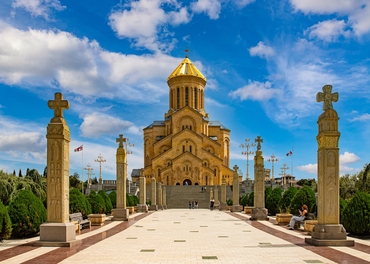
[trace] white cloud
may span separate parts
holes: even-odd
[[[265,45],[261,40],[255,47],[251,47],[249,50],[250,55],[253,56],[258,56],[262,58],[264,57],[266,58],[270,57],[274,55],[274,51],[273,48],[270,47]]]
[[[237,6],[239,8],[243,8],[249,4],[254,2],[256,0],[233,0],[233,1]]]
[[[82,133],[82,136],[92,138],[97,138],[103,135],[115,135],[127,130],[134,131],[138,132],[138,128],[135,127],[132,122],[124,120],[111,116],[94,112],[95,113],[88,114],[84,116],[84,120],[81,125],[80,129]]]
[[[311,174],[317,174],[317,164],[309,164],[305,165],[299,166],[297,167],[300,171],[304,171]]]
[[[349,36],[350,32],[349,31],[345,31],[346,26],[346,22],[342,20],[338,20],[334,19],[332,20],[327,20],[319,23],[311,27],[307,30],[306,31],[311,39],[313,38],[317,38],[327,42],[334,42],[338,40],[339,36],[343,35],[344,36]]]
[[[45,151],[46,145],[46,140],[44,135],[39,132],[17,132],[19,133],[8,135],[0,135],[0,151],[15,151],[28,152],[32,149],[32,152],[40,152]]]
[[[196,13],[204,13],[208,15],[211,19],[218,19],[221,12],[221,1],[219,0],[198,0],[197,2],[193,2],[191,5],[191,10]]]
[[[165,81],[169,74],[182,60],[158,52],[154,55],[127,55],[104,51],[96,41],[91,41],[85,38],[80,39],[67,32],[36,29],[20,30],[0,21],[0,82],[10,85],[19,85],[30,90],[34,87],[48,87],[89,97],[98,96],[108,98],[120,98],[125,100],[148,101],[156,101],[161,96],[168,92]]]
[[[60,11],[64,10],[66,7],[61,5],[60,1],[58,0],[13,0],[12,4],[12,8],[14,9],[19,8],[23,8],[33,16],[38,17],[36,16],[41,16],[48,20],[50,15],[53,11],[53,10]],[[12,14],[14,17],[15,12],[13,9]]]
[[[113,11],[109,17],[109,24],[119,37],[132,39],[135,40],[135,46],[144,47],[150,50],[157,51],[161,50],[164,51],[171,50],[176,40],[172,38],[172,34],[166,31],[165,25],[170,24],[176,26],[183,23],[188,23],[190,20],[190,15],[186,7],[180,7],[177,1],[159,0],[141,0],[137,1],[133,1],[126,5],[126,9],[117,11]],[[175,11],[170,11],[166,13],[163,6],[166,2],[166,8],[172,7]]]
[[[229,95],[233,98],[238,98],[243,101],[249,99],[257,101],[265,101],[270,99],[274,97],[280,93],[279,90],[271,88],[271,83],[269,82],[262,83],[257,81],[249,81],[248,85],[247,85],[229,93]]]
[[[370,120],[370,114],[366,113],[361,115],[360,115],[349,120],[352,122],[359,121],[366,121]]]
[[[369,33],[370,29],[370,6],[369,1],[365,0],[324,0],[326,1],[318,0],[290,0],[291,3],[295,11],[300,11],[306,14],[334,14],[336,13],[342,15],[348,16],[348,26],[350,26],[355,34],[359,36]]]
[[[354,153],[350,153],[346,151],[345,153],[344,151],[344,153],[340,155],[339,160],[340,160],[340,164],[348,164],[356,162],[360,160],[360,158],[356,155]]]

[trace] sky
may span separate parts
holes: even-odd
[[[86,167],[89,163],[94,173],[93,177],[99,177],[99,163],[94,161],[103,155],[102,172],[104,181],[115,179],[115,155],[117,147],[116,138],[122,133],[133,146],[127,146],[129,175],[134,168],[143,168],[143,129],[156,120],[162,120],[169,107],[167,78],[185,57],[184,49],[189,48],[189,58],[208,80],[205,89],[205,109],[211,120],[218,121],[231,130],[230,167],[239,166],[245,180],[247,157],[240,145],[252,144],[257,136],[261,136],[265,168],[274,169],[274,176],[278,178],[284,163],[288,168],[286,172],[300,179],[317,178],[317,120],[322,111],[322,103],[316,102],[316,95],[327,84],[331,84],[334,92],[339,92],[339,99],[333,106],[339,116],[340,175],[357,173],[370,161],[369,142],[370,120],[370,2],[366,0],[154,0],[123,1],[115,0],[96,1],[78,0],[1,0],[0,9],[0,170],[10,172],[35,168],[42,173],[46,165],[46,128],[54,114],[47,103],[59,91],[71,105],[63,114],[71,133],[70,154],[70,174],[77,172],[86,180]],[[253,153],[249,157],[249,175],[253,180]],[[83,152],[73,151],[83,144]],[[273,154],[278,161],[268,162]],[[250,146],[249,151],[256,151],[256,146]]]

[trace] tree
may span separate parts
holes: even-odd
[[[290,187],[284,192],[281,200],[280,201],[279,206],[282,213],[290,213],[290,205],[293,198],[297,192],[298,191],[297,188],[293,187]]]
[[[70,188],[74,188],[81,189],[81,181],[79,179],[79,175],[76,171],[73,175],[70,175],[69,180],[70,184]]]
[[[11,234],[12,230],[12,224],[6,207],[0,202],[0,238],[9,238]]]
[[[345,200],[350,199],[356,192],[356,175],[351,175],[347,174],[345,175],[344,175],[339,178],[340,192],[340,197],[344,199]]]
[[[21,177],[23,177],[22,172],[22,170],[20,168],[18,176]]]
[[[13,174],[13,176],[16,176],[16,171],[14,169]]]
[[[112,203],[113,208],[116,208],[116,198],[117,194],[116,191],[111,191],[108,196],[109,196],[110,199]]]
[[[70,189],[69,209],[70,214],[71,213],[81,212],[85,219],[89,214],[93,213],[92,212],[91,206],[88,200],[78,189],[74,188]]]
[[[36,196],[29,190],[22,190],[9,205],[8,210],[11,221],[12,222],[13,234],[18,237],[26,237],[34,235],[38,233],[40,225],[46,221],[46,210],[40,199]]]
[[[88,199],[90,203],[92,211],[92,213],[96,214],[100,214],[104,213],[106,209],[105,207],[105,203],[103,197],[95,192],[96,191],[91,191],[90,196],[89,194]]]
[[[293,198],[290,205],[290,212],[294,214],[298,213],[298,210],[301,209],[302,205],[305,204],[308,206],[309,212],[316,212],[316,199],[314,191],[308,186],[303,186],[302,188],[298,190],[298,191]]]
[[[46,178],[47,176],[47,166],[45,166],[44,173],[43,172],[43,177]]]
[[[272,190],[272,191],[268,196],[266,200],[266,209],[268,209],[269,216],[270,215],[276,215],[276,213],[280,212],[280,208],[279,204],[281,199],[282,199],[282,194],[283,190],[279,187],[277,187]]]
[[[98,190],[98,194],[102,196],[104,200],[105,204],[105,212],[103,213],[111,213],[111,211],[113,208],[112,203],[109,197],[104,190],[100,190],[99,192]]]

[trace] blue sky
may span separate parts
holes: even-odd
[[[285,162],[296,178],[316,178],[317,150],[317,118],[322,112],[322,103],[316,103],[316,95],[326,83],[333,85],[333,92],[339,92],[339,101],[333,105],[339,116],[340,146],[340,174],[357,173],[370,159],[368,132],[370,128],[370,74],[370,2],[365,0],[202,0],[186,1],[172,0],[106,1],[68,0],[1,0],[0,9],[0,169],[10,172],[35,168],[42,172],[46,164],[46,127],[53,114],[46,101],[54,98],[54,92],[61,92],[70,103],[70,108],[63,113],[71,132],[70,174],[77,172],[82,175],[82,153],[72,150],[83,144],[83,165],[90,163],[94,170],[95,176],[99,177],[99,163],[93,161],[101,154],[106,161],[103,165],[103,179],[115,179],[115,154],[117,146],[115,140],[122,132],[134,145],[128,158],[129,170],[143,167],[143,129],[155,120],[163,120],[168,108],[168,93],[167,78],[183,59],[185,47],[190,48],[189,57],[207,78],[205,93],[205,109],[211,120],[217,120],[231,130],[231,167],[237,164],[246,177],[246,156],[240,153],[246,150],[239,147],[249,137],[252,143],[258,135],[264,139],[262,146],[266,169],[273,165],[266,160],[273,154],[280,160],[275,163],[275,178]],[[253,156],[249,156],[249,174],[253,177]],[[292,150],[294,155],[287,157],[286,153]]]

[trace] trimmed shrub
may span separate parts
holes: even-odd
[[[342,222],[343,212],[346,206],[347,206],[347,202],[341,197],[340,198],[340,222]]]
[[[117,208],[116,207],[117,194],[116,191],[113,191],[108,194],[108,195],[111,201],[113,208]]]
[[[248,206],[254,206],[254,192],[252,191],[248,196]]]
[[[109,197],[104,190],[100,190],[98,193],[99,195],[103,197],[105,204],[105,212],[103,213],[111,213],[111,212],[113,208],[112,203]]]
[[[244,194],[246,195],[240,197],[240,203],[239,201],[240,205],[247,206],[248,202],[248,194]]]
[[[135,196],[132,196],[134,201],[134,206],[138,205],[140,202],[139,197]]]
[[[366,236],[370,235],[370,194],[363,192],[357,191],[350,201],[348,203],[346,207],[344,208],[342,218],[342,223],[346,230],[348,232],[354,235],[362,236]]]
[[[81,212],[84,218],[87,218],[87,215],[91,214],[92,212],[91,206],[88,200],[78,189],[74,188],[70,189],[69,209],[69,213],[71,214],[74,213]]]
[[[299,189],[295,196],[293,198],[290,205],[290,213],[294,214],[298,214],[300,212],[297,210],[301,209],[303,204],[306,204],[308,207],[308,211],[312,213],[316,212],[316,200],[314,191],[308,186],[304,186],[300,189]]]
[[[12,225],[7,209],[2,203],[0,200],[0,238],[5,238],[5,239],[10,237],[12,230]]]
[[[22,190],[9,205],[8,210],[12,225],[13,230],[12,235],[19,237],[26,237],[30,236],[35,235],[39,232],[40,226],[43,223],[47,220],[46,210],[41,200],[30,191],[28,190]]]
[[[126,195],[126,206],[134,206],[134,200],[132,196],[130,196],[127,192]]]
[[[272,188],[270,187],[266,187],[265,190],[265,195],[264,200],[265,198],[265,203],[266,205],[267,198],[271,193],[272,192]]]
[[[282,194],[283,190],[279,187],[275,188],[274,188],[267,198],[266,201],[266,209],[268,209],[269,216],[270,215],[276,215],[276,213],[280,212],[280,210],[279,203],[282,198]]]
[[[228,206],[232,206],[233,204],[233,200],[231,199],[227,199],[226,202]]]
[[[280,201],[279,206],[282,213],[289,213],[290,211],[290,205],[293,198],[296,194],[298,190],[294,187],[289,187],[283,194],[282,198]]]
[[[91,206],[92,213],[95,214],[102,214],[106,211],[105,204],[103,197],[95,192],[96,191],[91,191],[90,196],[89,194],[88,200]]]

